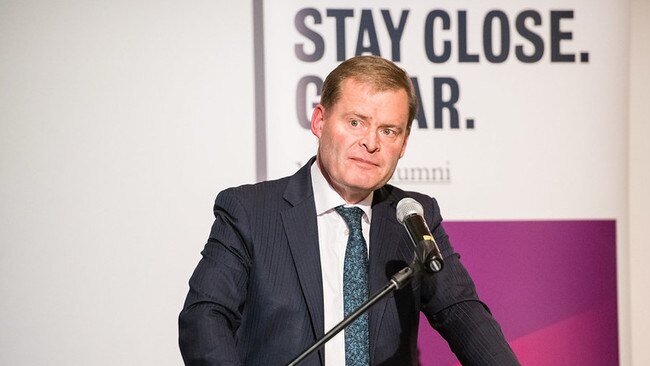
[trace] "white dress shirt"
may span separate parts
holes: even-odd
[[[373,193],[357,204],[348,205],[329,184],[324,177],[316,160],[311,168],[311,175],[317,219],[320,258],[322,273],[324,309],[324,328],[326,333],[344,318],[343,287],[343,276],[345,253],[348,237],[348,228],[342,217],[335,211],[335,207],[345,205],[349,207],[356,206],[364,211],[362,218],[362,232],[369,249],[369,239],[370,225],[372,213],[371,208]],[[338,335],[325,344],[325,365],[345,365],[345,346],[344,331],[341,331]]]

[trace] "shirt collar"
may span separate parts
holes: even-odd
[[[336,207],[343,205],[351,207],[354,206],[361,208],[364,212],[369,222],[371,221],[371,215],[372,211],[371,206],[374,192],[372,192],[365,198],[361,201],[353,205],[349,205],[329,184],[323,175],[318,164],[317,160],[311,165],[311,173],[312,185],[317,216],[324,214],[332,210]]]

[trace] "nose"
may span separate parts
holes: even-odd
[[[367,152],[372,153],[379,151],[380,147],[380,142],[378,134],[378,132],[376,131],[369,130],[363,137],[361,140],[361,145],[365,148]]]

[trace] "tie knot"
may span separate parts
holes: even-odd
[[[364,212],[361,208],[355,206],[353,207],[338,206],[335,209],[344,220],[350,230],[361,229],[361,218]]]

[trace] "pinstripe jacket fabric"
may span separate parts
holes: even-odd
[[[228,189],[218,194],[214,208],[215,220],[201,259],[189,282],[190,289],[179,318],[179,344],[186,365],[285,365],[324,334],[322,282],[320,268],[316,214],[309,169],[313,159],[291,177]],[[371,365],[418,365],[417,336],[420,310],[426,315],[430,323],[446,340],[464,365],[518,365],[515,357],[485,305],[479,301],[472,281],[453,250],[441,224],[442,219],[436,201],[431,197],[386,185],[375,192],[372,207],[373,213],[370,231],[369,276],[371,294],[383,288],[393,274],[411,262],[415,254],[407,233],[397,220],[395,212],[397,202],[408,195],[423,204],[426,219],[445,258],[445,267],[439,274],[418,276],[409,285],[376,304],[369,312]],[[301,365],[323,365],[324,356],[322,348],[304,361]]]

